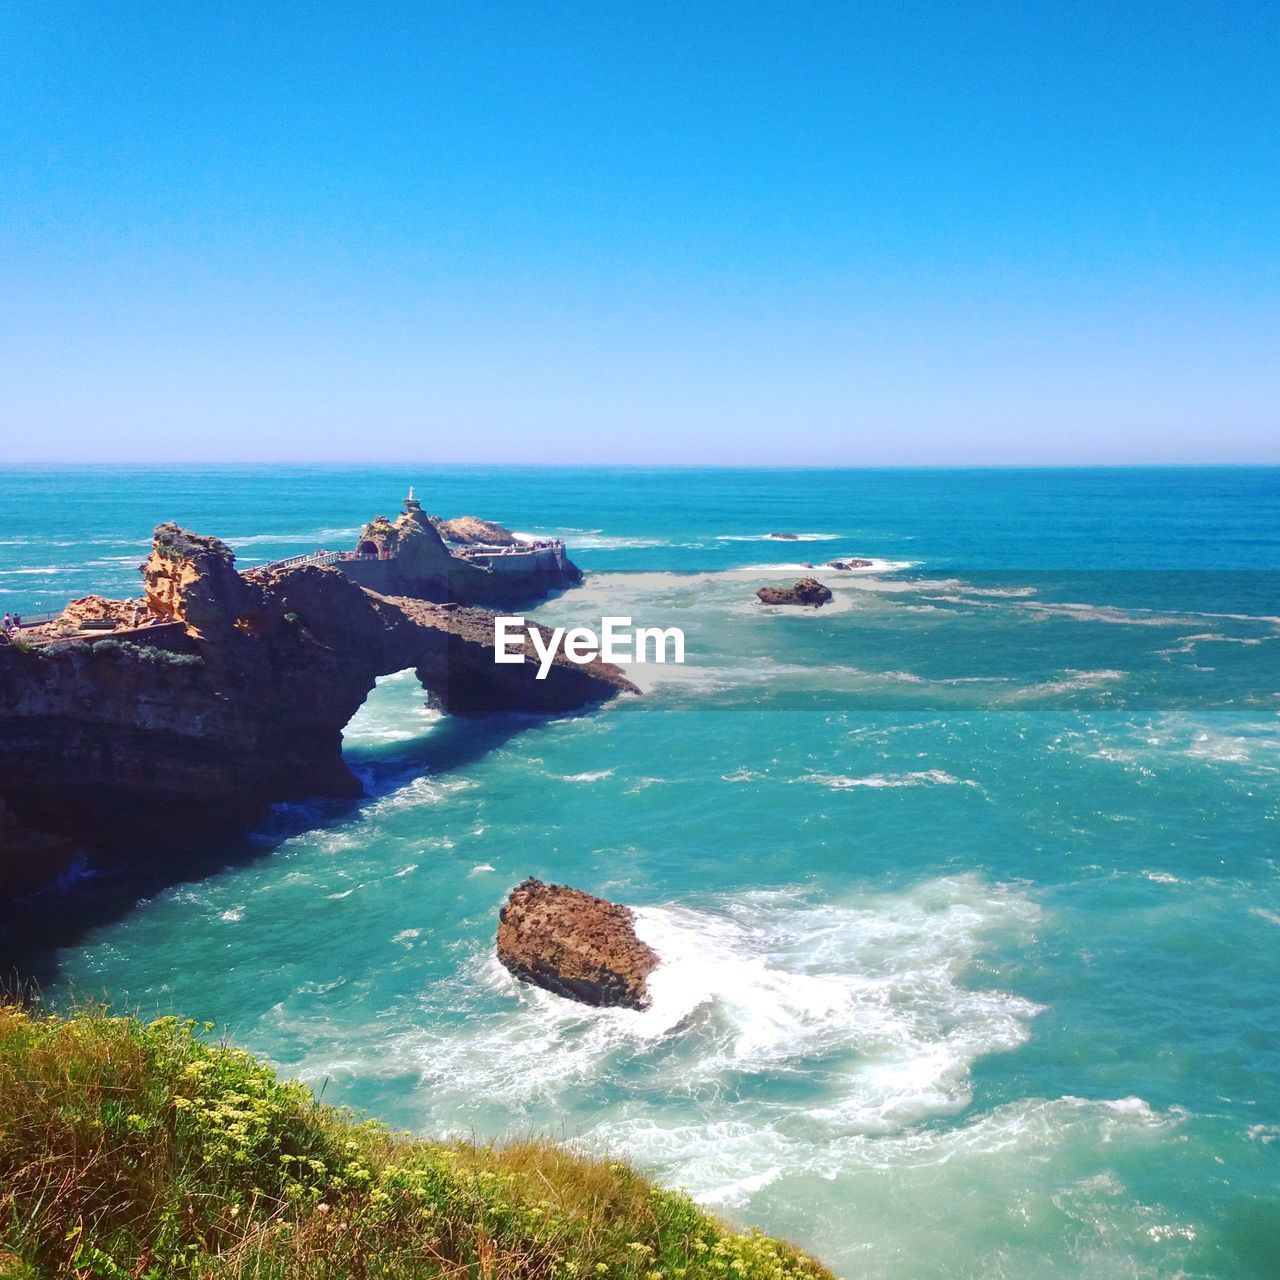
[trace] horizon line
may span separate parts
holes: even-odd
[[[377,462],[345,460],[283,459],[189,459],[166,462],[122,459],[0,461],[0,470],[121,468],[164,471],[195,467],[200,469],[270,467],[314,469],[464,468],[499,470],[607,470],[832,471],[1082,471],[1248,469],[1280,469],[1280,459],[1261,461],[1218,461],[1036,462],[851,463],[845,462],[728,463],[720,462],[544,462],[410,459],[400,458]]]

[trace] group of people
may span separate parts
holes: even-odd
[[[521,542],[496,548],[490,546],[480,545],[463,546],[454,550],[453,554],[468,557],[472,556],[517,555],[539,550],[554,549],[563,545],[559,539],[540,539]]]
[[[3,617],[3,629],[6,634],[18,629],[22,626],[21,614],[6,612]]]

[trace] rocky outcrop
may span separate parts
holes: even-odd
[[[756,594],[761,602],[768,605],[778,605],[820,607],[832,600],[832,592],[828,587],[812,578],[803,578],[795,583],[793,587],[788,589],[768,587],[759,589]]]
[[[191,846],[252,823],[273,803],[312,796],[358,796],[361,786],[342,760],[342,731],[381,675],[413,668],[435,703],[451,714],[562,713],[634,690],[618,669],[599,662],[578,666],[559,656],[544,680],[537,680],[531,643],[526,664],[493,663],[493,615],[481,609],[377,595],[332,569],[310,565],[242,576],[227,545],[162,524],[143,570],[147,605],[168,624],[119,636],[56,638],[25,644],[0,644],[0,797],[16,821],[37,831],[74,839],[96,850],[126,854],[140,845]],[[0,865],[12,856],[0,847]]]
[[[517,977],[559,995],[595,1006],[621,1006],[644,1010],[649,1004],[647,979],[659,963],[659,956],[636,935],[632,910],[576,889],[529,878],[513,890],[500,912],[497,943],[498,960]]]
[[[846,560],[834,560],[828,563],[828,567],[838,571],[849,571],[871,567],[873,562],[866,559],[854,558]]]
[[[470,602],[483,591],[482,572],[475,566],[454,556],[446,545],[432,518],[416,502],[393,520],[381,515],[364,526],[357,543],[357,548],[376,547],[383,558],[367,564],[364,579],[359,572],[344,571],[364,585],[370,585],[385,593],[397,593],[438,601],[454,599]]]
[[[799,535],[791,532],[772,532],[767,535],[768,538],[773,540],[794,541],[799,541]]]
[[[247,619],[260,608],[260,591],[235,570],[233,551],[217,538],[196,535],[170,522],[155,527],[151,552],[142,568],[145,598],[150,612],[162,618],[183,621],[192,637],[224,634],[242,619]]]
[[[461,545],[520,546],[521,542],[513,533],[497,523],[472,516],[462,516],[446,520],[432,517],[432,522],[443,538],[450,542]]]
[[[380,515],[363,527],[356,548],[376,548],[379,557],[340,563],[340,571],[362,585],[386,595],[405,596],[428,601],[509,607],[543,599],[550,593],[579,583],[583,575],[560,548],[527,557],[504,558],[499,572],[482,556],[454,555],[441,535],[455,523],[495,530],[511,540],[503,545],[523,545],[499,526],[465,516],[458,522],[444,522],[423,512],[419,504],[411,501],[394,521]]]
[[[138,601],[116,601],[94,594],[70,601],[56,620],[57,629],[67,634],[73,634],[82,627],[108,623],[115,627],[127,627],[143,614],[144,608]]]

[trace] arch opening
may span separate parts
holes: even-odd
[[[359,555],[377,555],[381,552],[377,543],[371,540],[366,539],[361,541],[358,546],[357,550]]]
[[[363,757],[378,757],[416,742],[431,733],[441,718],[441,712],[432,705],[430,695],[419,682],[415,670],[411,668],[378,678],[363,703],[345,727],[343,733],[344,754],[350,763]]]

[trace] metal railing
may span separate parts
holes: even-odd
[[[499,546],[467,545],[453,548],[452,554],[462,558],[470,558],[476,556],[491,557],[505,555],[511,556],[535,554],[548,551],[557,552],[564,550],[565,543],[559,539],[544,539],[533,542],[526,542],[515,545]]]
[[[23,629],[43,625],[56,619],[62,615],[60,610],[42,612],[35,615],[20,614],[21,620],[20,627],[14,629]]]
[[[268,562],[245,569],[246,573],[272,572],[312,564],[322,565],[342,562],[371,561],[394,558],[394,554],[368,553],[319,550]],[[491,547],[472,545],[451,547],[451,554],[460,559],[489,558],[496,556],[535,556],[540,553],[551,552],[562,553],[566,547],[563,539],[540,539],[504,547]]]
[[[263,563],[249,568],[245,573],[254,573],[298,567],[309,564],[326,564],[338,562],[365,561],[379,560],[381,555],[365,553],[319,550],[312,552]]]

